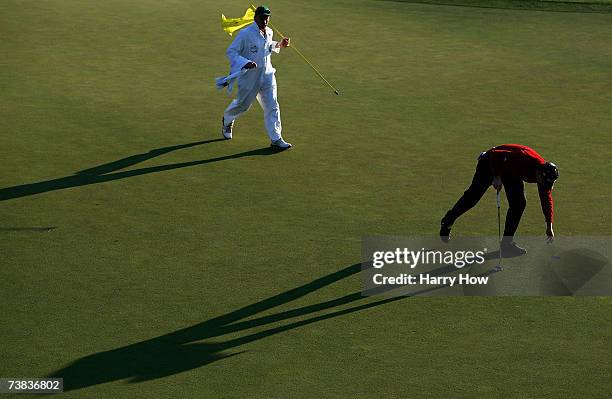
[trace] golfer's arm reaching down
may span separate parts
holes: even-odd
[[[554,208],[552,196],[552,189],[545,187],[538,183],[538,189],[542,210],[545,218],[546,224],[546,231],[547,241],[552,242],[554,239],[553,222]]]

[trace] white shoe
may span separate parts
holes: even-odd
[[[284,150],[291,148],[292,146],[291,144],[283,140],[283,138],[282,137],[277,140],[271,142],[271,146],[273,149]]]
[[[233,120],[229,125],[225,125],[224,118],[222,118],[222,134],[225,139],[232,139],[232,135],[234,122]]]

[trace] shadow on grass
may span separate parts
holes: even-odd
[[[492,260],[499,259],[500,257],[500,249],[497,250],[485,253],[483,257],[486,260]],[[507,259],[519,257],[524,256],[524,254],[509,254],[502,252],[502,255],[501,253],[503,259]]]
[[[127,380],[132,383],[152,380],[165,377],[204,366],[222,359],[238,355],[244,352],[240,347],[249,343],[284,332],[326,320],[379,306],[413,296],[436,292],[450,284],[438,285],[412,292],[398,291],[402,288],[378,287],[365,292],[358,291],[334,299],[257,317],[261,313],[289,303],[343,279],[358,274],[368,268],[358,263],[321,277],[298,287],[192,326],[141,342],[115,349],[86,356],[52,373],[47,377],[64,379],[64,390],[70,391],[121,380]],[[555,280],[545,278],[547,293],[554,295],[572,295],[604,267],[609,261],[593,251],[579,249],[565,252],[555,259],[563,264],[554,266]],[[459,270],[451,264],[426,272],[431,276],[439,276],[466,270],[470,264]],[[374,298],[364,295],[378,295],[382,294],[401,294],[401,296]],[[487,276],[495,273],[495,269],[490,269],[474,276]],[[304,316],[310,317],[291,321],[280,325],[277,323]],[[260,331],[240,333],[256,327],[263,327]],[[229,334],[236,334],[231,338],[212,339]],[[475,295],[474,290],[468,290],[464,295]],[[332,310],[345,305],[351,306]],[[313,314],[324,311],[328,313]]]
[[[586,13],[601,13],[605,14],[612,13],[612,4],[594,1],[588,2],[554,1],[522,0],[377,0],[380,1],[385,1],[405,3],[424,4],[463,7],[480,8],[503,9],[530,11],[557,12]]]
[[[43,193],[58,190],[106,182],[153,173],[200,165],[244,157],[272,155],[279,152],[269,147],[266,147],[249,151],[208,159],[162,165],[120,172],[115,171],[126,168],[167,153],[178,150],[224,140],[225,139],[214,139],[154,149],[145,153],[135,155],[77,172],[73,175],[40,182],[4,188],[0,189],[0,201],[4,201]]]
[[[559,296],[570,296],[574,295],[582,289],[586,284],[603,270],[605,266],[609,264],[609,260],[601,254],[592,250],[584,248],[578,248],[561,252],[559,255],[553,257],[544,274],[540,276],[540,289],[544,292],[548,292],[552,295]],[[600,274],[600,281],[605,281],[605,277]]]
[[[242,320],[295,300],[324,287],[360,272],[362,268],[362,264],[355,264],[288,291],[192,326],[162,336],[116,349],[86,356],[53,373],[49,377],[64,379],[64,387],[66,391],[74,390],[114,381],[127,379],[131,382],[140,382],[168,376],[207,365],[216,361],[243,353],[244,351],[228,353],[231,349],[286,331],[306,326],[310,324],[371,308],[444,287],[442,286],[430,288],[403,296],[393,297],[371,301],[359,291],[327,301],[247,320]],[[314,313],[361,301],[359,305],[316,316],[218,342],[197,342],[205,340]],[[445,266],[428,273],[435,275],[452,272],[458,270],[453,266]],[[385,290],[378,290],[368,294],[382,294]]]
[[[47,227],[0,227],[0,232],[48,232],[53,230],[57,228],[56,226],[49,226]]]

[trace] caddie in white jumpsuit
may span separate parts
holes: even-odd
[[[238,88],[237,95],[224,112],[222,131],[223,136],[227,139],[231,139],[235,119],[250,108],[253,101],[257,99],[263,110],[265,126],[273,148],[278,149],[288,149],[292,145],[284,141],[281,135],[281,129],[280,109],[277,99],[277,88],[274,69],[270,60],[272,52],[278,53],[280,49],[289,45],[289,38],[283,38],[281,42],[272,41],[273,31],[267,27],[271,12],[266,6],[259,6],[255,12],[254,23],[239,31],[237,36],[227,50],[226,54],[230,61],[231,73],[246,69],[245,73],[238,77]]]

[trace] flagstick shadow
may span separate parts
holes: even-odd
[[[219,342],[197,342],[203,340],[262,326],[318,312],[361,301],[367,301],[368,297],[359,291],[334,299],[248,320],[244,319],[293,301],[317,290],[360,272],[362,268],[362,264],[355,264],[288,291],[192,326],[148,340],[116,349],[86,356],[52,373],[49,377],[64,379],[64,390],[69,391],[114,381],[127,379],[131,382],[141,382],[165,377],[204,366],[228,357],[239,355],[245,351],[229,353],[227,351],[270,336],[318,322],[376,307],[412,296],[434,291],[445,286],[429,288],[406,295],[381,299],[317,316]],[[453,266],[445,266],[428,273],[438,275],[458,270]]]
[[[154,173],[217,162],[227,160],[253,156],[264,156],[274,154],[278,152],[267,147],[214,158],[149,167],[121,172],[114,172],[173,151],[219,141],[224,141],[224,139],[212,139],[214,140],[201,141],[151,150],[147,153],[139,154],[77,172],[73,175],[40,182],[9,187],[0,189],[0,201],[4,201],[53,191],[101,183]]]
[[[47,227],[0,227],[0,232],[48,232],[53,230],[57,228],[56,226],[49,226]]]

